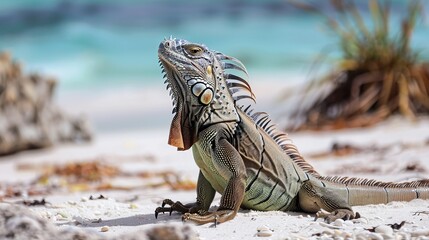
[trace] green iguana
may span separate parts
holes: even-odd
[[[320,175],[302,157],[287,135],[276,129],[266,113],[253,111],[253,104],[237,105],[247,100],[256,100],[246,79],[247,71],[243,64],[237,59],[209,49],[203,45],[196,44],[183,40],[169,38],[165,40],[159,45],[158,56],[166,79],[167,87],[172,95],[174,116],[171,125],[168,143],[180,150],[186,150],[192,147],[193,156],[200,170],[197,185],[197,198],[195,203],[185,204],[167,199],[155,211],[155,217],[159,213],[177,211],[183,213],[182,220],[203,224],[211,222],[220,223],[233,219],[240,208],[268,211],[272,210],[289,211],[302,211],[310,213],[325,213],[315,216],[323,216],[328,223],[340,218],[345,220],[359,217],[352,211],[351,206],[358,205],[386,203],[392,201],[407,201],[417,198],[429,199],[429,180],[424,180],[401,183],[382,182],[368,179],[343,177],[325,177]],[[218,191],[222,196],[217,210],[213,212],[208,211],[215,195]]]

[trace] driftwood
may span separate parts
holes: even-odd
[[[80,117],[71,117],[62,112],[53,102],[53,97],[56,85],[56,80],[49,78],[45,78],[36,74],[23,74],[19,63],[12,61],[9,55],[5,53],[0,53],[0,156],[10,154],[24,150],[48,147],[60,142],[66,142],[87,141],[91,139],[91,134],[86,120]]]

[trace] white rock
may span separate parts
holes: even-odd
[[[88,197],[81,197],[81,202],[86,202],[90,199]]]

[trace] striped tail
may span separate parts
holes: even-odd
[[[399,183],[389,182],[383,182],[375,180],[362,178],[355,178],[334,176],[332,177],[318,177],[318,178],[326,188],[330,189],[345,198],[351,206],[373,204],[380,204],[395,201],[410,201],[414,199],[429,199],[429,179]]]

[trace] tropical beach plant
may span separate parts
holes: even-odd
[[[328,26],[339,39],[339,48],[343,58],[339,60],[336,70],[322,79],[310,84],[306,90],[305,99],[315,92],[310,89],[319,88],[323,85],[330,84],[329,92],[319,95],[310,105],[302,105],[295,109],[293,116],[300,119],[300,124],[294,126],[293,129],[335,129],[347,127],[361,127],[376,123],[394,114],[401,114],[412,120],[418,115],[429,114],[429,63],[420,60],[418,51],[411,49],[410,42],[414,28],[422,15],[422,5],[420,1],[410,1],[404,17],[401,22],[399,31],[395,32],[389,24],[392,20],[391,15],[391,7],[388,1],[368,0],[368,7],[369,22],[365,19],[364,14],[354,1],[338,0],[331,0],[330,4],[334,10],[329,15],[309,4],[294,3],[301,8],[322,14],[326,18]]]

